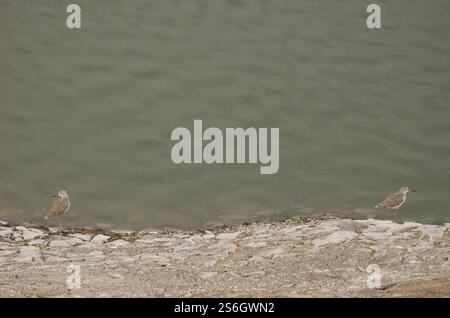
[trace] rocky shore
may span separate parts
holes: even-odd
[[[321,219],[295,218],[285,220],[221,227],[203,231],[170,231],[136,232],[81,229],[62,229],[27,226],[12,226],[5,222],[0,222],[0,297],[243,297],[450,297],[450,222],[443,225],[431,225],[408,222],[400,224],[384,220],[357,220],[328,218]]]

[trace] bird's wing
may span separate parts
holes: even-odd
[[[48,212],[48,217],[52,217],[63,213],[66,211],[70,204],[69,200],[65,200],[60,198],[56,200],[55,200],[53,204]]]
[[[403,197],[402,196],[397,194],[398,193],[390,193],[386,198],[386,199],[377,205],[380,207],[388,207],[397,206],[403,201]]]

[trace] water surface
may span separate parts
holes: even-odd
[[[56,0],[30,1],[0,0],[0,219],[40,223],[51,203],[50,194],[65,188],[73,199],[71,211],[63,221],[73,226],[107,223],[130,228],[161,227],[194,228],[270,216],[306,215],[328,211],[341,216],[393,218],[392,212],[372,209],[387,193],[407,185],[420,191],[411,195],[398,214],[401,219],[436,223],[450,221],[450,41],[450,1],[378,1],[382,9],[382,30],[368,30],[365,24],[365,4],[356,0],[339,1],[263,0],[190,0],[76,1],[82,7],[82,30],[68,30],[65,25],[65,2]],[[170,159],[171,131],[178,126],[192,129],[194,119],[202,119],[205,127],[280,127],[280,171],[274,175],[259,175],[259,165],[174,165]]]

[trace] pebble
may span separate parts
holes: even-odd
[[[43,231],[35,229],[31,229],[23,228],[22,230],[21,228],[23,239],[29,241],[27,240],[32,240],[36,238],[40,238],[46,236],[46,235]]]
[[[42,260],[42,254],[39,248],[32,246],[25,246],[20,248],[18,257],[16,259],[17,262],[21,262],[26,263],[31,262],[38,261]]]
[[[213,233],[208,233],[204,235],[203,234],[203,239],[212,239],[216,237],[217,236]]]
[[[80,239],[83,241],[87,241],[91,240],[92,236],[91,234],[85,234],[77,233],[75,234],[71,234],[68,236]]]
[[[103,243],[110,239],[110,237],[102,234],[99,234],[95,236],[91,239],[90,243],[91,242],[92,243]]]
[[[72,239],[58,240],[54,240],[50,242],[49,246],[52,247],[68,247],[82,244],[83,242],[81,239],[77,238],[70,238]]]
[[[28,245],[32,246],[37,245],[42,245],[45,241],[42,239],[35,239],[37,240],[33,240],[29,242],[28,241]]]

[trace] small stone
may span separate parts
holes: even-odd
[[[264,258],[260,256],[259,256],[255,255],[257,256],[253,256],[248,260],[251,262],[257,263],[265,260],[264,259]]]
[[[29,242],[28,241],[28,245],[33,246],[38,245],[42,245],[45,241],[42,239],[35,239],[37,240],[33,240]]]
[[[121,229],[113,229],[110,231],[114,233],[121,234],[130,235],[136,233],[134,232],[129,230]]]
[[[83,241],[87,241],[91,240],[92,236],[91,234],[87,234],[75,233],[76,234],[71,234],[68,236],[72,237],[77,238]]]
[[[175,241],[175,239],[173,238],[152,238],[148,239],[144,237],[144,238],[137,240],[136,241],[136,242],[141,243],[149,244],[160,243],[167,243]]]
[[[26,257],[19,257],[15,258],[15,262],[20,263],[31,263],[35,260],[34,259],[32,256],[28,256]]]
[[[53,227],[49,227],[48,229],[50,233],[54,233],[52,234],[60,232],[60,229],[58,228]]]
[[[265,258],[272,258],[272,259],[285,257],[287,253],[285,249],[286,248],[279,247],[275,247],[277,248],[273,248],[266,250],[264,250],[260,255]]]
[[[24,240],[32,240],[36,238],[39,238],[45,236],[47,235],[42,231],[35,229],[31,229],[23,228],[22,231],[22,235]]]
[[[237,245],[233,244],[229,244],[227,247],[227,251],[226,249],[227,254],[234,254],[237,250]]]
[[[146,233],[155,234],[161,232],[160,230],[153,228],[149,227],[147,228],[146,228],[140,231],[142,233]]]
[[[90,242],[95,243],[103,243],[110,239],[110,237],[102,234],[100,234],[96,235],[96,236],[92,238]]]
[[[83,243],[81,239],[77,238],[70,238],[72,239],[60,240],[54,240],[50,242],[49,246],[52,247],[68,247],[82,244]]]
[[[32,246],[25,246],[20,248],[18,257],[16,259],[17,262],[23,262],[27,263],[29,262],[40,261],[42,257],[42,255],[40,249],[36,247]]]
[[[0,221],[0,226],[7,227],[9,226],[9,223],[4,221]]]

